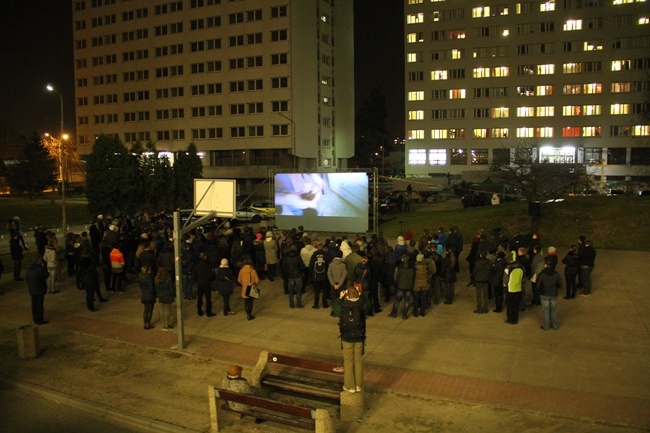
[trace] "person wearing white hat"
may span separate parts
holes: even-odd
[[[272,231],[270,230],[266,232],[264,244],[266,265],[267,265],[267,274],[269,281],[274,281],[276,270],[277,264],[279,263],[278,248],[278,244],[275,239]]]

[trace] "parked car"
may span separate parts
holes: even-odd
[[[234,218],[227,218],[219,217],[210,219],[210,220],[201,226],[204,231],[210,231],[217,227],[220,227],[226,229],[236,226],[241,223],[251,223],[256,224],[269,219],[269,216],[264,212],[247,207],[241,207],[236,210]],[[181,212],[181,216],[182,224],[184,225],[192,210],[185,210]],[[201,217],[193,214],[192,221],[195,221]]]
[[[609,189],[607,193],[607,196],[612,196],[625,195],[625,191],[621,189]]]
[[[250,207],[251,210],[258,211],[262,212],[266,214],[271,218],[275,218],[275,206],[272,202],[268,201],[262,201],[258,202],[254,202]]]
[[[639,196],[650,196],[650,190],[639,190],[638,193]]]

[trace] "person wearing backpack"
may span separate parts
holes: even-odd
[[[366,336],[366,316],[364,302],[356,288],[352,287],[341,292],[341,313],[339,323],[340,336],[344,359],[344,381],[343,390],[352,393],[361,392],[363,384],[363,374],[362,359]]]
[[[314,290],[314,303],[312,308],[316,309],[320,308],[320,298],[322,293],[322,300],[323,308],[329,308],[329,283],[327,273],[328,268],[327,255],[323,250],[323,245],[318,242],[314,241],[316,249],[312,254],[309,265],[311,279]]]

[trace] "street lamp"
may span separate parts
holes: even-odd
[[[384,173],[385,155],[384,147],[383,144],[380,148],[382,157],[381,162],[381,173],[382,177],[384,177]]]
[[[67,232],[66,209],[66,192],[65,177],[66,173],[65,166],[65,161],[64,140],[69,139],[68,135],[64,133],[64,121],[63,98],[60,92],[51,84],[47,84],[46,87],[47,91],[56,93],[59,97],[60,101],[60,113],[61,117],[60,126],[60,154],[61,164],[60,168],[61,178],[61,182],[62,214],[62,221],[63,237],[65,238]]]

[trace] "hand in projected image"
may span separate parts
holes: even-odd
[[[316,208],[319,200],[323,192],[323,178],[318,174],[290,174],[289,176],[292,188],[292,191],[288,190],[278,191],[275,197],[275,205],[287,205],[299,209]]]

